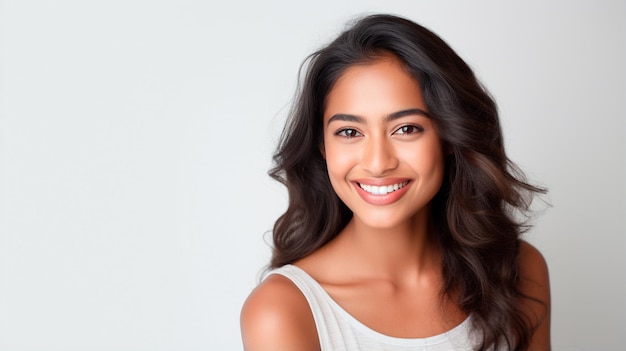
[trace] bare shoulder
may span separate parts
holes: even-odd
[[[538,299],[547,304],[549,304],[549,277],[547,264],[545,259],[541,253],[534,246],[522,240],[520,248],[519,259],[521,279],[521,285],[520,287],[525,294]]]
[[[521,241],[520,250],[520,262],[522,270],[527,273],[538,278],[547,278],[548,271],[547,266],[545,259],[538,249],[533,246],[529,243],[525,241]]]
[[[245,351],[284,350],[319,350],[320,346],[314,321],[308,302],[297,287],[288,278],[275,274],[268,277],[251,293],[242,307],[241,316],[241,329]]]
[[[548,269],[546,261],[542,254],[532,245],[522,240],[519,259],[521,280],[520,285],[520,291],[531,299],[525,299],[522,305],[527,315],[530,319],[537,327],[532,339],[530,350],[550,350],[550,289]]]

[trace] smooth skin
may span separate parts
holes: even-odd
[[[366,64],[352,66],[345,71],[329,93],[324,118],[324,144],[321,150],[326,160],[330,179],[335,192],[354,213],[353,218],[334,240],[295,264],[317,280],[337,303],[358,320],[375,331],[394,337],[419,338],[437,335],[454,328],[468,317],[449,299],[440,296],[443,280],[441,271],[442,254],[432,240],[429,203],[440,187],[444,171],[444,151],[435,127],[429,118],[419,85],[392,56]],[[242,309],[241,323],[244,346],[246,351],[287,350],[320,350],[316,327],[306,299],[291,281],[281,275],[270,275],[249,296]],[[522,242],[520,260],[523,292],[543,302],[523,301],[527,314],[542,321],[533,337],[531,350],[549,350],[550,300],[547,266],[541,254],[528,243]],[[367,193],[361,186],[387,186],[397,184],[398,190],[384,195]]]

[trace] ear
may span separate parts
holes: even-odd
[[[319,146],[319,149],[322,156],[324,160],[326,159],[325,148],[324,144],[322,141]]]

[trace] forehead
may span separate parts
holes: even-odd
[[[393,57],[386,57],[364,64],[358,64],[351,66],[344,71],[334,84],[327,97],[324,115],[325,120],[335,113],[351,113],[360,115],[387,114],[405,109],[414,108],[426,109],[422,96],[420,85],[407,71],[401,62]]]

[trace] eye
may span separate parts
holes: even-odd
[[[355,129],[349,128],[345,128],[336,132],[335,135],[341,136],[349,139],[357,137],[363,135]]]
[[[425,130],[421,127],[416,125],[403,125],[394,132],[394,134],[407,135],[409,135],[419,133],[424,131]]]

